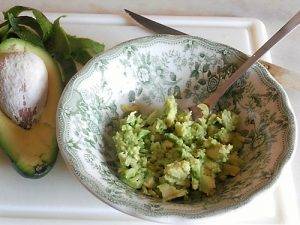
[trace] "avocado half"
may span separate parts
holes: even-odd
[[[39,120],[31,129],[27,130],[24,129],[19,126],[10,119],[0,110],[0,147],[8,155],[17,171],[25,177],[34,178],[38,178],[43,176],[50,171],[57,158],[58,148],[56,140],[56,111],[58,103],[63,87],[60,70],[57,64],[47,52],[43,49],[35,46],[23,40],[11,38],[6,40],[0,44],[0,55],[15,52],[26,51],[34,53],[42,59],[46,66],[48,74],[48,88],[47,101]]]

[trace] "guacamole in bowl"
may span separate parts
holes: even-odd
[[[119,125],[118,130],[113,138],[117,152],[119,162],[118,167],[118,172],[122,180],[132,188],[142,190],[143,193],[150,196],[161,198],[166,201],[182,197],[188,200],[190,191],[197,191],[201,194],[211,195],[215,192],[216,186],[216,181],[224,181],[227,176],[237,176],[244,161],[239,157],[239,151],[243,146],[243,136],[235,130],[239,121],[239,117],[234,113],[225,109],[218,113],[210,113],[208,107],[204,104],[199,104],[198,107],[201,111],[201,117],[193,120],[191,111],[179,110],[174,96],[170,96],[166,100],[162,109],[153,111],[149,115],[141,114],[137,111],[137,104],[132,107],[123,107],[128,115],[124,118],[119,120]]]
[[[294,116],[287,96],[282,88],[262,65],[256,63],[247,72],[219,101],[214,112],[206,112],[205,106],[199,105],[208,118],[191,118],[187,108],[197,106],[211,93],[218,90],[219,84],[223,82],[245,61],[246,56],[233,48],[196,37],[184,36],[158,35],[136,39],[121,44],[92,59],[67,85],[62,95],[57,114],[57,139],[61,153],[71,170],[82,184],[98,198],[116,209],[134,216],[146,219],[165,222],[177,222],[181,219],[194,219],[225,212],[245,204],[257,193],[269,187],[275,180],[294,148],[296,135]],[[137,136],[130,133],[130,129],[141,129]],[[127,141],[135,142],[126,150]],[[173,96],[177,101],[167,100],[168,96]],[[150,116],[157,108],[160,113]],[[123,149],[122,139],[125,144]],[[119,138],[116,132],[120,132]],[[166,153],[171,150],[171,154]]]

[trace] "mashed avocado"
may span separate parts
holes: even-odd
[[[143,115],[135,111],[140,107],[132,107],[128,106],[124,107],[127,116],[120,120],[120,126],[113,138],[117,152],[119,163],[119,174],[121,179],[132,188],[141,189],[144,194],[156,197],[161,197],[166,201],[181,197],[187,198],[191,191],[198,191],[207,195],[212,195],[215,190],[217,181],[226,179],[229,176],[237,176],[243,163],[237,152],[243,147],[243,138],[236,130],[239,119],[237,115],[226,109],[218,113],[211,113],[205,104],[197,105],[202,112],[202,117],[192,121],[191,112],[179,111],[174,97],[170,95],[167,99],[162,110],[155,111],[148,115]]]

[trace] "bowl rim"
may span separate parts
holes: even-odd
[[[180,38],[187,38],[196,39],[200,42],[229,49],[235,54],[240,57],[246,59],[248,56],[242,52],[230,46],[220,43],[208,40],[200,37],[189,35],[180,35],[156,34],[132,39],[121,43],[97,55],[87,62],[84,67],[73,76],[65,87],[62,93],[58,104],[56,116],[56,124],[57,128],[56,131],[57,143],[60,150],[60,153],[66,164],[68,169],[84,187],[98,199],[115,209],[116,209],[128,215],[154,222],[172,223],[182,221],[190,221],[194,219],[199,219],[219,215],[238,208],[248,203],[260,194],[275,184],[288,160],[292,157],[294,150],[297,146],[297,137],[298,131],[295,114],[290,101],[285,90],[283,88],[263,65],[258,62],[256,63],[264,72],[267,76],[264,78],[281,94],[281,105],[290,121],[288,132],[288,137],[285,149],[278,160],[278,164],[270,178],[263,186],[257,189],[247,197],[243,198],[238,202],[233,203],[223,208],[213,209],[204,213],[187,215],[188,214],[180,214],[169,213],[165,215],[147,215],[138,210],[138,212],[131,207],[126,207],[113,203],[108,199],[102,196],[97,195],[93,190],[76,175],[74,170],[63,147],[61,130],[62,124],[60,120],[60,116],[62,109],[62,105],[65,100],[67,95],[70,91],[70,87],[73,85],[83,72],[81,71],[86,71],[102,57],[112,55],[120,49],[130,44],[132,44],[138,41],[149,42],[159,38],[166,39],[169,41]]]

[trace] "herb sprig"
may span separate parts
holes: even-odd
[[[95,55],[103,51],[104,49],[104,45],[100,43],[87,38],[76,37],[66,33],[60,24],[60,19],[65,16],[57,18],[52,24],[43,13],[38,10],[32,8],[21,6],[15,6],[3,13],[4,17],[4,22],[0,26],[0,43],[9,38],[20,38],[44,49],[50,53],[60,66],[63,76],[62,78],[65,84],[77,71],[78,65],[83,65]],[[19,15],[26,11],[32,12],[32,16],[25,16]]]

